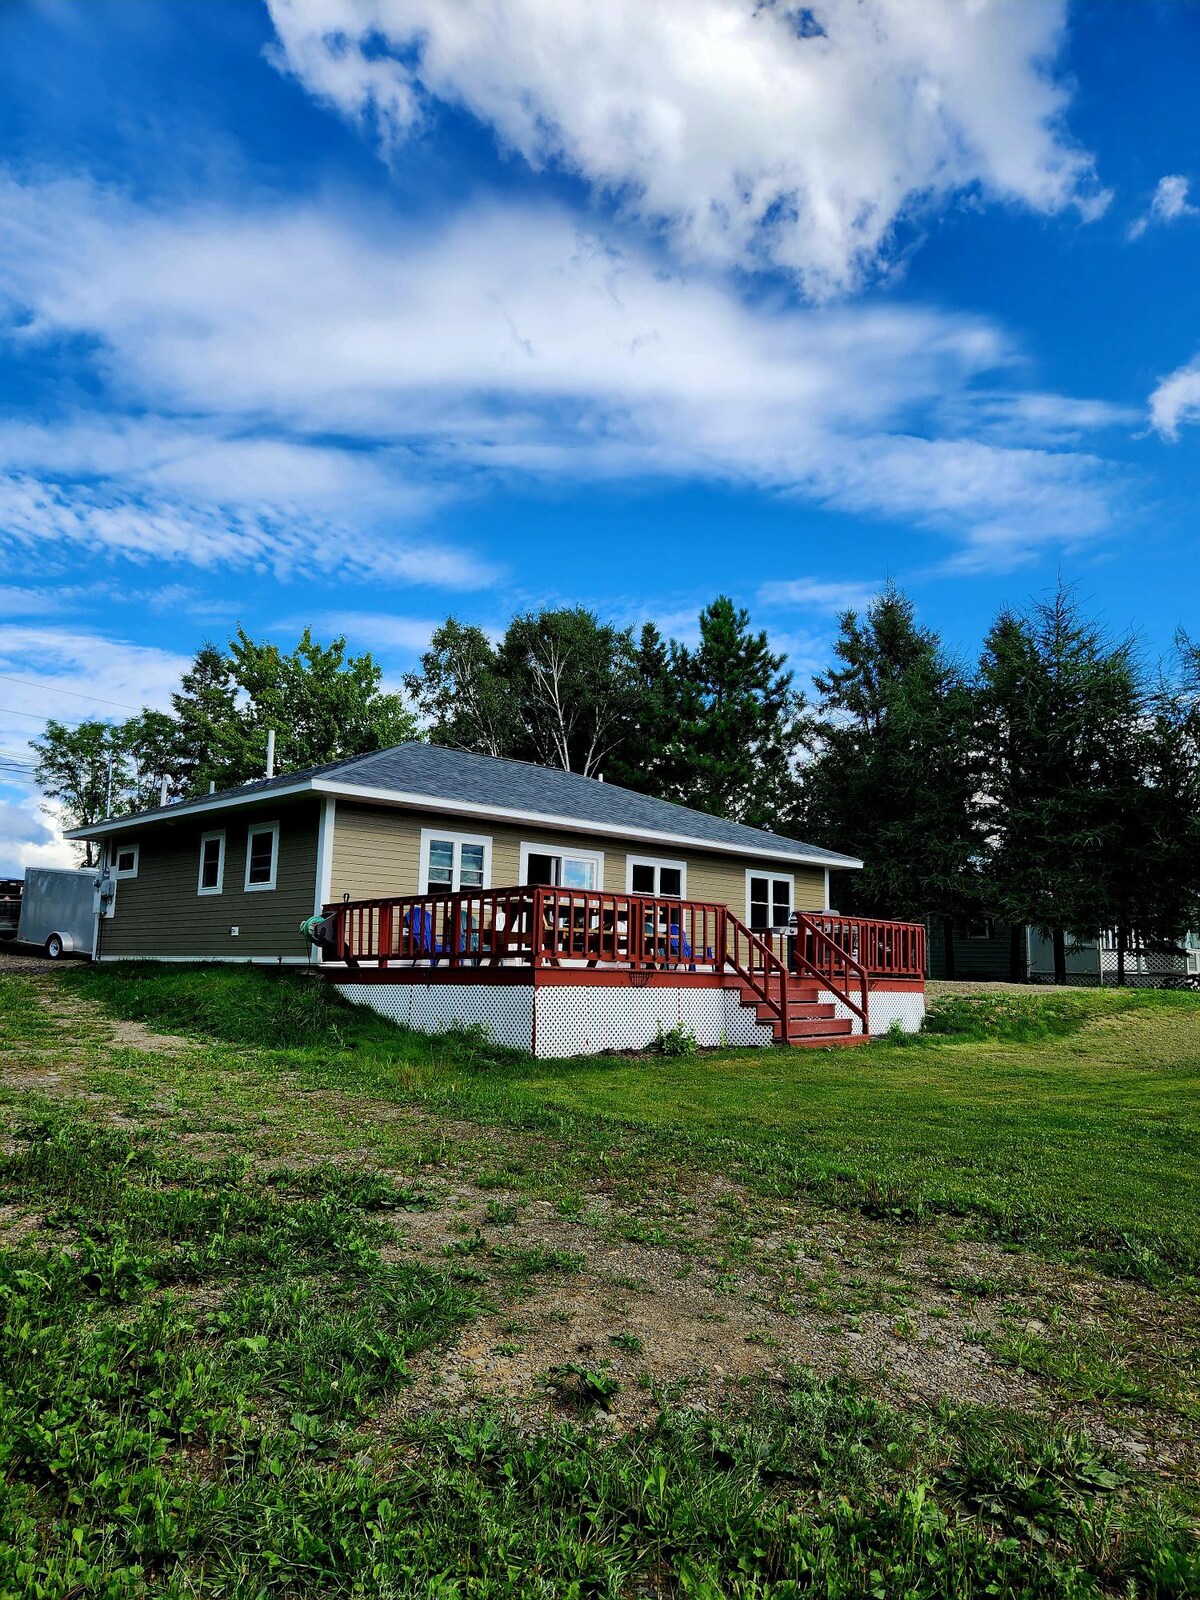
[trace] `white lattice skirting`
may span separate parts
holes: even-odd
[[[338,987],[350,1003],[366,1005],[398,1024],[430,1034],[474,1023],[485,1025],[497,1043],[545,1057],[563,1057],[617,1050],[642,1050],[653,1042],[659,1029],[682,1027],[693,1033],[701,1047],[768,1045],[774,1040],[771,1028],[758,1023],[753,1012],[741,1005],[735,990],[661,987],[641,988],[493,985],[346,984]]]
[[[517,985],[445,984],[429,985],[407,984],[348,984],[338,986],[344,998],[351,1003],[366,1005],[400,1025],[426,1033],[441,1033],[455,1026],[484,1025],[497,1044],[529,1052],[533,1035],[533,987]]]
[[[906,1033],[919,1031],[925,1012],[925,997],[923,992],[872,989],[869,998],[869,1017],[871,1036],[876,1037],[886,1032],[897,1019]],[[824,1002],[832,1002],[835,1006],[835,1015],[840,1018],[851,1018],[855,1034],[861,1032],[860,1020],[831,992],[823,989],[818,997]],[[853,998],[858,999],[857,989],[852,989]]]
[[[681,1027],[692,1033],[701,1047],[770,1046],[774,1041],[771,1027],[760,1023],[733,989],[658,986],[641,988],[604,986],[371,983],[338,985],[347,1001],[368,1006],[396,1023],[426,1033],[439,1033],[455,1026],[483,1024],[497,1044],[552,1058],[648,1048],[659,1031]],[[871,1033],[882,1034],[897,1018],[906,1031],[917,1031],[924,1014],[923,993],[872,991],[870,1002]],[[858,1032],[858,1020],[827,990],[820,998],[834,1002],[839,1016],[851,1017]]]

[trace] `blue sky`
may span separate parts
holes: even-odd
[[[1189,6],[870,0],[797,6],[789,0],[608,0],[294,0],[217,4],[209,0],[9,0],[0,18],[0,751],[18,760],[40,717],[109,714],[163,700],[195,647],[236,627],[285,640],[307,623],[375,652],[395,680],[447,612],[497,628],[520,607],[583,602],[610,616],[686,633],[702,603],[729,591],[787,648],[802,680],[823,660],[838,612],[894,576],[955,648],[971,656],[996,609],[1042,593],[1061,574],[1116,631],[1135,630],[1154,657],[1181,622],[1199,632],[1195,520],[1200,440],[1200,12]],[[0,787],[0,871],[65,859],[64,846],[16,767]]]

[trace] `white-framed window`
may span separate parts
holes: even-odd
[[[245,878],[244,887],[247,892],[275,890],[276,885],[280,828],[278,821],[250,824],[247,833]]]
[[[201,837],[200,846],[197,895],[217,895],[222,894],[225,859],[225,830],[204,833]]]
[[[438,828],[422,829],[420,853],[420,892],[433,894],[484,890],[490,887],[491,875],[492,840],[490,836],[479,836]]]
[[[794,881],[791,875],[748,869],[746,873],[747,903],[747,924],[752,929],[782,928],[787,925],[794,905]]]
[[[556,886],[569,889],[598,890],[603,888],[604,852],[524,842],[520,846],[520,877],[523,884]]]
[[[687,865],[684,861],[628,855],[626,870],[626,889],[628,893],[667,898],[685,898],[687,890]]]
[[[117,879],[136,878],[138,873],[140,849],[138,842],[117,844],[113,847],[112,858],[112,876]]]

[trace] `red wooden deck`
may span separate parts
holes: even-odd
[[[453,894],[347,900],[324,907],[323,970],[332,981],[568,984],[624,987],[664,983],[738,989],[742,1001],[783,1040],[793,1043],[859,1042],[869,1036],[871,989],[921,986],[925,965],[925,928],[919,924],[798,913],[787,933],[752,930],[722,904],[542,886],[517,886]],[[860,1023],[836,1016],[837,1002]]]

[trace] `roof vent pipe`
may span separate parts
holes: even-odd
[[[160,806],[165,807],[168,802],[168,790],[169,780],[168,776],[164,773],[161,778],[160,793]]]
[[[208,792],[211,796],[215,791],[215,780],[211,779],[210,778],[208,786]]]
[[[276,733],[274,729],[269,729],[267,735],[266,772],[265,775],[267,779],[273,778],[274,774]]]

